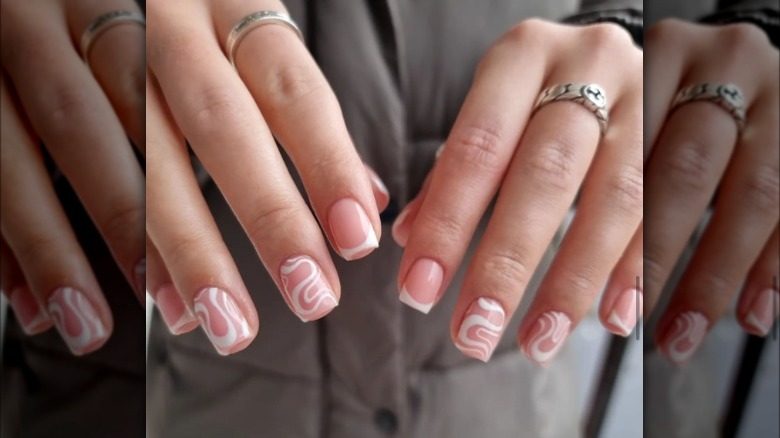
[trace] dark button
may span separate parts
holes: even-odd
[[[390,434],[395,434],[398,429],[398,421],[396,416],[394,412],[385,408],[383,408],[376,411],[374,419],[378,427],[382,430]]]

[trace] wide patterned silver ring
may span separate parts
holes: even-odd
[[[734,84],[728,83],[723,84],[717,83],[704,82],[684,87],[678,91],[672,103],[670,112],[687,103],[698,101],[705,101],[712,102],[728,112],[735,120],[740,136],[744,128],[746,113],[743,94],[740,88]]]
[[[80,41],[80,49],[81,55],[85,63],[89,66],[89,53],[96,38],[109,29],[120,24],[131,23],[138,24],[145,27],[145,18],[141,13],[137,12],[122,10],[116,10],[101,15],[91,22],[83,32]]]
[[[235,67],[234,57],[239,43],[247,34],[251,30],[265,24],[280,24],[285,25],[294,31],[300,40],[303,41],[303,36],[297,25],[288,15],[274,11],[259,11],[248,15],[237,22],[229,33],[227,41],[227,56],[233,66]]]
[[[534,113],[547,104],[558,101],[572,101],[581,104],[594,114],[599,124],[600,132],[602,136],[605,134],[608,124],[607,100],[605,91],[599,85],[595,84],[573,83],[563,83],[554,85],[547,88],[541,92],[534,106]]]

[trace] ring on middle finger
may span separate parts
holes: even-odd
[[[231,30],[227,42],[227,55],[230,62],[235,68],[235,55],[238,45],[250,30],[265,24],[281,24],[286,26],[293,30],[301,41],[303,41],[303,35],[295,22],[286,14],[274,11],[258,11],[244,17],[235,24]]]
[[[573,83],[562,83],[551,86],[541,92],[534,106],[534,113],[547,104],[558,101],[571,101],[576,102],[584,106],[595,115],[600,127],[600,132],[602,136],[605,134],[608,124],[608,113],[606,107],[607,102],[606,97],[606,93],[602,87],[596,84]]]

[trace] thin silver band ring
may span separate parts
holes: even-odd
[[[684,87],[678,91],[672,103],[670,112],[687,103],[698,101],[705,101],[712,102],[728,112],[733,118],[737,125],[739,136],[744,128],[746,115],[745,104],[743,94],[741,90],[737,85],[729,83],[718,83],[704,82]]]
[[[295,22],[286,14],[274,11],[259,11],[246,16],[236,23],[228,35],[227,44],[227,54],[230,62],[235,68],[235,55],[239,42],[246,36],[250,30],[265,24],[281,24],[285,25],[294,31],[300,40],[304,41],[302,33]]]
[[[116,10],[101,15],[91,22],[83,32],[80,41],[80,49],[83,60],[89,67],[89,53],[96,38],[110,28],[123,23],[134,23],[145,27],[145,18],[141,13],[123,10]]]
[[[584,106],[595,115],[599,125],[601,135],[604,135],[608,126],[608,113],[606,107],[607,103],[606,94],[602,87],[596,84],[591,84],[568,82],[570,83],[562,83],[551,86],[541,92],[534,106],[534,113],[547,104],[558,101],[571,101],[576,102]]]

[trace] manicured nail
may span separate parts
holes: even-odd
[[[638,320],[637,305],[637,299],[641,300],[641,293],[637,289],[631,288],[620,293],[616,299],[610,312],[607,321],[610,326],[611,331],[619,335],[626,337],[632,332]],[[640,312],[641,310],[641,301],[640,303]]]
[[[306,322],[318,319],[326,315],[338,305],[338,301],[320,267],[314,260],[307,256],[297,256],[286,260],[280,269],[280,276],[288,304],[293,311],[302,321]]]
[[[9,292],[9,303],[19,323],[25,334],[30,335],[39,333],[50,327],[52,321],[39,305],[32,293],[25,285],[14,289]]]
[[[220,355],[226,355],[236,351],[239,346],[251,337],[248,321],[239,309],[235,301],[230,294],[216,287],[206,287],[195,296],[193,308],[201,326]]]
[[[134,269],[135,280],[136,284],[136,292],[139,298],[144,298],[146,293],[146,259],[142,258],[138,263]]]
[[[411,268],[402,287],[399,299],[404,303],[417,310],[425,314],[429,313],[434,303],[443,279],[443,270],[441,266],[433,260],[425,258],[421,258],[414,263]]]
[[[378,191],[389,198],[389,192],[386,186],[378,175],[373,169],[367,168],[369,172],[368,172],[371,179]]]
[[[663,353],[673,362],[679,365],[686,363],[692,356],[702,341],[706,333],[708,325],[708,320],[703,314],[693,311],[687,311],[681,313],[675,318],[667,332],[666,338],[661,343]]]
[[[504,327],[505,319],[505,312],[499,302],[491,298],[480,297],[471,304],[465,314],[460,326],[455,344],[457,348],[467,355],[485,362],[489,360],[497,345]]]
[[[186,306],[183,300],[171,283],[164,285],[157,291],[155,301],[160,313],[170,332],[175,335],[178,335],[189,331],[197,326],[198,322],[195,316]]]
[[[378,247],[378,240],[368,216],[357,201],[347,198],[336,202],[330,209],[329,222],[336,246],[344,259],[353,260],[363,257]]]
[[[769,288],[761,291],[757,294],[745,318],[744,323],[746,330],[753,334],[760,336],[766,336],[771,329],[775,319],[777,317],[776,310],[777,303],[780,303],[780,292]]]
[[[69,287],[63,287],[54,291],[48,301],[48,311],[52,318],[58,331],[72,352],[76,355],[81,355],[93,351],[103,344],[108,337],[107,331],[95,308],[86,296],[81,292]]]
[[[521,349],[527,357],[542,366],[545,367],[550,364],[559,351],[568,336],[571,325],[571,320],[565,313],[557,311],[549,311],[540,315],[531,329],[526,341]]]
[[[408,241],[410,228],[406,226],[405,221],[407,220],[410,210],[408,204],[401,212],[397,217],[393,224],[391,231],[393,237],[397,244],[404,247]]]

